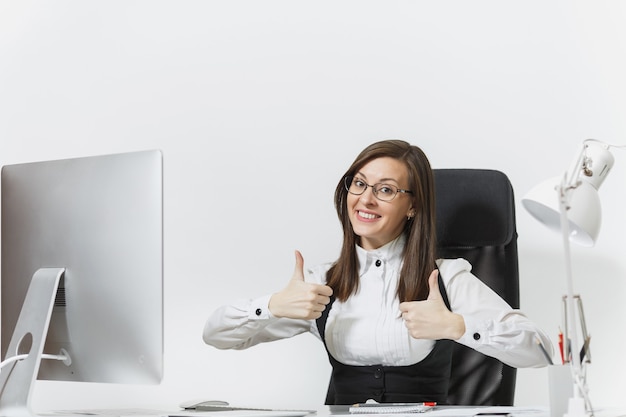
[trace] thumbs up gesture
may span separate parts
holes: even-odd
[[[438,271],[434,270],[429,277],[429,294],[426,300],[420,301],[402,302],[400,305],[401,314],[409,333],[413,338],[420,339],[428,339],[432,340],[445,339],[458,340],[465,332],[465,323],[462,316],[451,312],[446,306],[440,291],[438,281]]]
[[[316,319],[320,317],[326,306],[330,301],[330,297],[333,291],[329,286],[320,284],[309,283],[305,282],[304,275],[304,261],[300,252],[296,250],[296,264],[293,275],[286,287],[281,291],[272,295],[269,302],[269,311],[276,317],[284,317],[298,319]]]

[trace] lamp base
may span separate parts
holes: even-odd
[[[564,417],[588,417],[589,415],[585,408],[585,402],[583,398],[570,398],[568,405],[568,412],[564,414]]]

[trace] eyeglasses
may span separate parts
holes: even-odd
[[[371,187],[374,195],[379,200],[388,202],[394,199],[398,193],[408,193],[412,194],[413,192],[409,190],[400,189],[394,185],[381,183],[370,185],[358,177],[348,176],[344,178],[344,186],[348,192],[354,195],[362,195],[368,187]]]

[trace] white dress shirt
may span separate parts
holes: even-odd
[[[396,292],[399,275],[404,237],[400,237],[377,250],[367,251],[357,246],[360,269],[359,291],[343,303],[336,299],[329,313],[325,334],[328,351],[339,361],[348,365],[370,365],[403,366],[417,363],[426,357],[434,345],[432,340],[415,339],[410,336],[401,316]],[[519,310],[513,309],[491,289],[471,273],[471,265],[464,259],[437,260],[452,311],[464,317],[466,333],[456,341],[514,367],[538,367],[548,365],[536,342],[538,337],[552,356],[553,350],[550,339]],[[271,294],[259,298],[243,300],[218,308],[207,320],[203,335],[205,343],[221,349],[243,349],[260,343],[287,338],[309,331],[321,340],[315,320],[300,320],[274,317],[267,308]],[[308,271],[307,282],[325,283],[330,263],[318,266]]]

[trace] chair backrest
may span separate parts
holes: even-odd
[[[514,308],[519,308],[519,276],[514,197],[509,179],[501,172],[493,170],[471,169],[434,169],[436,204],[436,215],[439,258],[466,258],[472,265],[472,272],[490,287]],[[513,405],[516,377],[516,370],[495,359],[459,344],[455,343],[451,371],[451,381],[448,399],[450,404],[467,405]]]

